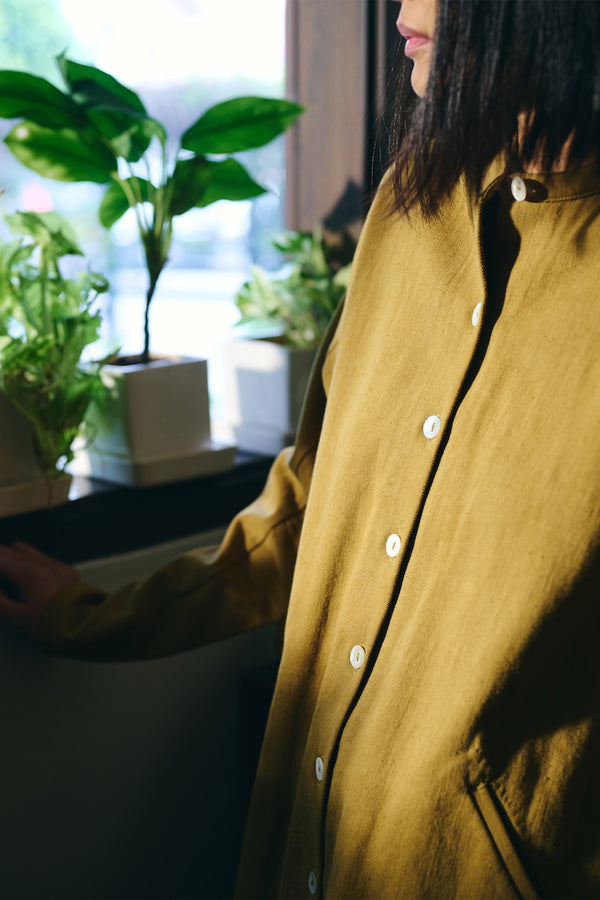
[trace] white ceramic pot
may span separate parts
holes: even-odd
[[[51,479],[38,478],[17,484],[0,486],[0,518],[40,509],[53,507],[67,502],[72,481],[71,475],[65,473]]]
[[[103,370],[103,378],[110,391],[108,402],[100,409],[94,405],[88,417],[93,437],[90,446],[78,452],[73,471],[113,482],[134,485],[148,485],[184,479],[226,470],[233,464],[236,446],[216,443],[211,437],[206,359],[170,358],[158,358],[146,364],[122,365],[108,365]]]
[[[317,350],[313,348],[293,348],[269,339],[231,341],[225,348],[225,418],[239,447],[249,451],[274,455],[285,446],[293,443],[310,374]]]

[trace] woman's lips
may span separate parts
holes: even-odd
[[[402,37],[406,39],[405,49],[404,51],[406,56],[411,56],[422,47],[429,43],[431,39],[426,35],[418,32],[398,22],[397,25],[398,30]]]

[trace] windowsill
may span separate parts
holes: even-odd
[[[47,553],[69,562],[80,562],[134,550],[227,525],[233,516],[256,498],[264,485],[272,459],[238,452],[234,466],[230,471],[199,478],[149,487],[127,487],[75,476],[68,503],[49,509],[43,509],[0,519],[0,544],[9,544],[15,541],[26,541]]]

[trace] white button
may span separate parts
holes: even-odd
[[[439,416],[429,416],[423,426],[423,432],[426,438],[431,439],[436,437],[439,432],[441,423]]]
[[[317,880],[316,873],[312,870],[311,870],[308,877],[308,888],[311,895],[315,895],[317,891]]]
[[[315,761],[315,772],[317,780],[320,782],[323,780],[324,768],[324,763],[322,757],[317,757]]]
[[[479,302],[474,309],[472,315],[472,325],[476,328],[479,324],[481,319],[482,308],[483,306],[482,302]]]
[[[386,545],[386,551],[387,555],[391,558],[395,558],[400,553],[401,545],[401,538],[396,534],[392,534],[387,538]]]
[[[352,649],[350,655],[350,662],[354,669],[359,669],[363,665],[365,658],[365,649],[359,645],[355,645]]]
[[[511,180],[511,191],[512,195],[516,201],[520,202],[526,199],[527,193],[526,185],[523,179],[519,176],[514,176]]]

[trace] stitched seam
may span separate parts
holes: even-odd
[[[550,203],[562,202],[567,201],[581,199],[591,197],[600,194],[600,191],[596,190],[589,190],[591,191],[555,197],[549,197],[543,202]]]
[[[504,172],[495,178],[485,189],[481,195],[480,200],[480,205],[484,203],[496,190],[499,187],[501,187],[506,178],[506,173]]]
[[[220,568],[211,575],[202,585],[200,590],[203,590],[225,574],[228,570],[240,560],[250,556],[263,545],[276,528],[287,523],[293,519],[302,515],[305,509],[304,506],[282,519],[272,525],[261,539],[250,549],[230,560],[229,564]],[[196,588],[190,588],[190,590],[175,594],[174,601],[178,601],[195,592]]]
[[[494,784],[493,782],[494,789],[498,797],[502,802],[515,828],[523,834],[527,834],[527,825],[524,817],[522,811],[516,810],[513,805],[507,791],[506,786],[502,778],[498,778]]]
[[[466,749],[466,762],[465,777],[467,790],[476,790],[477,788],[490,782],[492,777],[489,764],[479,740],[475,737]]]
[[[317,448],[318,444],[314,444],[309,448],[305,452],[294,465],[294,466],[291,470],[293,474],[299,477],[299,468],[303,463],[311,454],[315,453]]]

